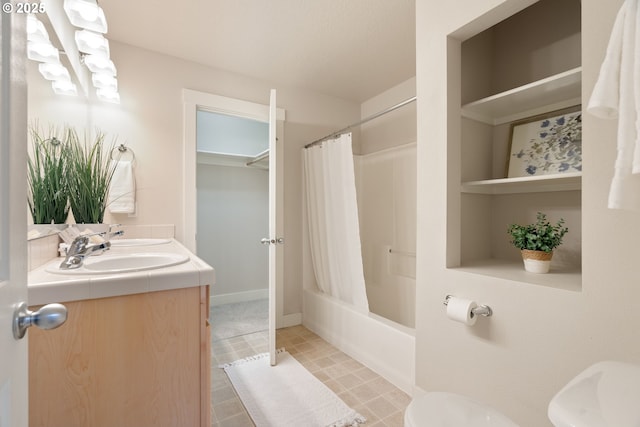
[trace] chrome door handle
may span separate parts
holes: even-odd
[[[261,239],[261,243],[265,245],[274,244],[284,244],[284,238],[281,237],[276,239],[263,238]]]
[[[27,330],[30,326],[34,325],[44,330],[54,329],[62,325],[67,319],[67,309],[63,304],[54,303],[45,305],[35,312],[29,311],[25,302],[21,302],[17,306],[14,312],[13,323],[13,335],[16,340],[22,339],[25,335]]]

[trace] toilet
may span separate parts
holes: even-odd
[[[556,394],[548,406],[548,416],[554,426],[559,427],[588,426],[593,427],[635,427],[640,426],[640,366],[627,363],[612,361],[604,361],[591,366],[573,379]]]
[[[555,427],[573,427],[578,426],[601,427],[640,427],[640,366],[622,362],[610,361],[602,361],[591,366],[576,376],[555,395],[548,406],[548,416]],[[431,392],[412,400],[405,412],[404,427],[442,427],[453,426],[476,427],[519,427],[514,422],[493,408],[464,396],[447,392]]]
[[[414,399],[405,410],[404,427],[443,427],[447,426],[466,427],[520,427],[502,414],[486,405],[461,395],[445,392],[431,392]]]

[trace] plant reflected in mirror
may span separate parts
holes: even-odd
[[[59,130],[51,125],[46,133],[39,128],[38,124],[34,123],[29,129],[32,145],[27,161],[28,199],[28,205],[34,224],[64,224],[69,212],[69,193],[66,180],[68,169],[66,152],[68,148],[68,142],[69,128]]]

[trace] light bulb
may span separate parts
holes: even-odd
[[[58,63],[40,63],[38,66],[40,72],[46,80],[70,80],[70,75],[68,71],[62,64]]]
[[[27,55],[29,59],[40,62],[59,62],[59,51],[49,42],[35,42],[27,41]]]
[[[94,87],[102,89],[110,89],[117,92],[117,79],[112,75],[104,73],[92,73],[92,80]]]
[[[91,4],[87,2],[77,2],[76,4],[78,5],[75,9],[80,15],[84,20],[92,22],[98,18],[99,13],[97,4],[95,5]]]
[[[85,53],[104,56],[108,58],[110,54],[108,41],[102,34],[86,30],[79,30],[75,32],[75,39],[78,50]]]
[[[94,1],[86,0],[64,0],[64,10],[72,25],[101,33],[106,33],[108,29],[103,9]]]
[[[49,37],[43,23],[39,20],[32,14],[28,14],[27,17],[27,37],[28,41],[35,41],[33,42],[42,41],[49,41]]]
[[[52,82],[52,87],[55,93],[63,95],[76,96],[77,94],[77,89],[75,84],[70,81],[66,80],[56,80]]]
[[[108,58],[102,56],[96,55],[86,55],[84,58],[84,62],[91,72],[96,73],[103,73],[110,74],[114,76],[117,74],[115,66],[112,61]]]
[[[106,89],[97,89],[96,94],[98,98],[99,99],[103,101],[108,102],[119,104],[120,102],[120,97],[117,91],[110,90]]]

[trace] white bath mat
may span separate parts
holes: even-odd
[[[329,426],[336,427],[357,426],[365,422],[365,418],[350,408],[332,391],[309,372],[294,358],[286,351],[280,350],[278,354],[278,362],[276,366],[270,366],[268,352],[221,366],[226,372],[245,407],[257,427],[279,427],[290,426],[323,427]]]

